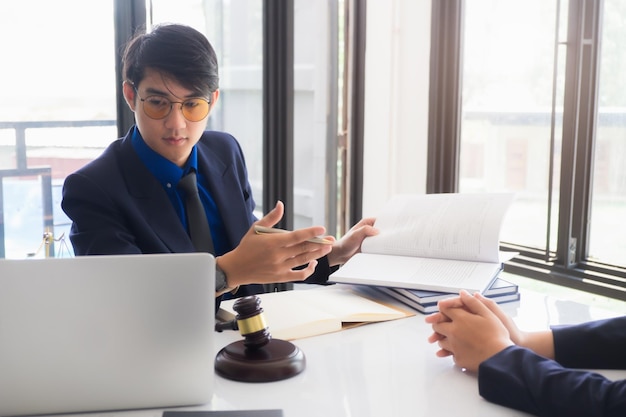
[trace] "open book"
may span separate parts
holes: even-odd
[[[362,252],[357,254],[330,276],[332,282],[417,289],[445,292],[457,292],[463,289],[473,292],[486,290],[499,274],[502,264],[499,248],[499,234],[504,217],[514,197],[511,193],[459,193],[453,194],[399,195],[390,200],[376,219],[375,225],[379,230],[379,234],[365,239],[362,245]]]
[[[273,338],[291,340],[329,333],[364,324],[398,319],[416,315],[409,309],[399,308],[392,303],[387,304],[376,301],[356,287],[340,285],[314,286],[310,289],[296,290],[259,294],[260,299],[268,329]],[[226,321],[234,319],[237,313],[233,308],[234,300],[223,300],[217,315],[218,320]]]

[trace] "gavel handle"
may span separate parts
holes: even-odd
[[[239,330],[238,328],[238,324],[236,319],[231,320],[223,322],[216,322],[215,325],[215,331],[220,332],[224,330]]]

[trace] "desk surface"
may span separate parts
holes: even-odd
[[[179,408],[185,410],[283,409],[285,417],[378,417],[382,416],[391,417],[425,415],[499,417],[528,415],[489,403],[478,395],[476,377],[457,369],[450,358],[441,359],[435,356],[436,346],[425,341],[432,330],[424,322],[424,316],[419,314],[414,317],[383,323],[372,324],[335,333],[294,341],[306,355],[307,367],[301,374],[283,381],[267,383],[245,383],[232,381],[216,376],[214,396],[212,402],[203,406]],[[542,329],[554,324],[567,324],[619,315],[615,312],[570,301],[565,301],[537,293],[522,290],[522,301],[503,305],[506,311],[513,316],[520,327],[529,330]],[[163,410],[139,410],[126,412],[87,414],[89,416],[160,417]],[[241,338],[237,332],[216,333],[215,352],[227,344]],[[626,378],[626,371],[608,371],[603,373],[610,378]]]

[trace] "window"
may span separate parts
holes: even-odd
[[[433,40],[449,46],[458,41],[454,54],[434,61],[435,70],[458,60],[458,72],[450,78],[459,80],[458,96],[439,112],[431,107],[436,116],[458,129],[451,129],[441,140],[451,149],[458,145],[458,156],[449,155],[429,169],[430,182],[437,183],[438,172],[459,172],[453,192],[514,191],[518,196],[503,226],[502,242],[505,248],[518,250],[521,254],[504,268],[514,272],[622,299],[626,298],[624,247],[626,243],[620,219],[626,215],[624,195],[624,141],[626,134],[626,103],[623,97],[626,29],[620,24],[626,16],[626,5],[618,0],[524,1],[460,0],[435,10],[434,18],[445,24],[454,15],[462,16],[456,27],[458,38],[450,40],[440,38],[433,30]],[[458,119],[454,115],[455,102],[461,109]]]
[[[558,9],[555,1],[533,0],[518,2],[491,0],[467,0],[463,36],[464,48],[462,78],[459,192],[509,191],[516,192],[516,199],[503,226],[501,240],[547,250],[546,233],[548,222],[549,195],[553,197],[552,203],[556,208],[558,199],[558,181],[551,185],[549,181],[551,171],[558,174],[558,166],[553,166],[551,157],[552,135],[560,140],[560,126],[563,104],[564,46],[557,46],[555,28]],[[554,133],[552,129],[553,91],[555,46],[559,70],[556,76],[558,101],[554,104],[557,118]],[[556,245],[556,223],[551,222],[550,247]]]
[[[3,57],[3,75],[0,79],[0,87],[3,97],[0,107],[0,251],[0,257],[17,258],[52,256],[72,256],[68,237],[70,223],[60,207],[62,183],[67,175],[94,158],[117,136],[115,125],[115,77],[113,25],[113,1],[107,0],[86,2],[79,0],[63,0],[55,1],[40,0],[28,2],[1,2],[0,8],[0,53]],[[44,244],[44,234],[48,238]]]
[[[626,16],[626,3],[619,0],[604,0],[604,9],[601,36],[601,50],[599,74],[597,123],[592,174],[593,178],[589,244],[589,258],[597,261],[626,266],[626,225],[622,220],[626,214],[626,52],[626,27],[622,24]]]
[[[329,225],[335,222],[335,212],[329,209],[337,206],[337,191],[335,186],[337,179],[337,146],[338,67],[338,1],[318,1],[296,0],[294,7],[294,208],[295,212],[294,228],[308,227],[314,225]],[[333,233],[332,226],[327,231]]]

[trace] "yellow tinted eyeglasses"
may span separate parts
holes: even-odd
[[[145,98],[142,98],[137,94],[143,104],[144,113],[149,117],[157,120],[165,118],[170,114],[174,104],[180,104],[183,116],[189,121],[193,122],[197,122],[203,119],[208,115],[210,102],[203,98],[192,98],[182,101],[172,101],[162,96],[156,95],[152,95]]]

